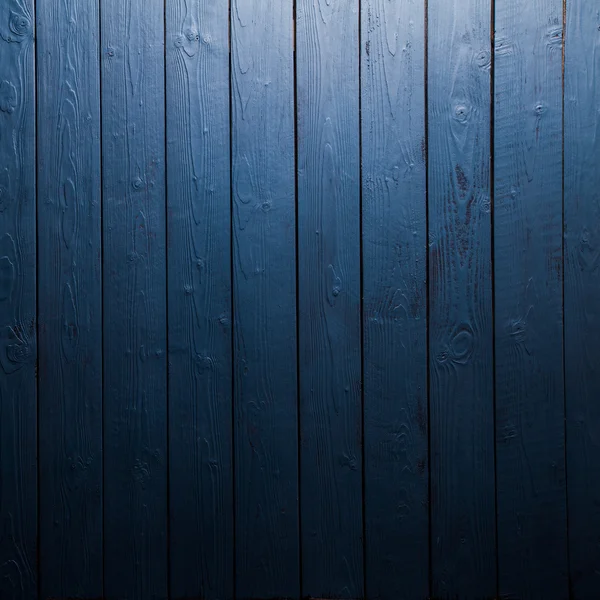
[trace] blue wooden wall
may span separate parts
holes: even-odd
[[[397,600],[451,599],[596,600],[600,595],[600,3],[586,0],[0,0],[0,600],[260,600],[290,598]]]

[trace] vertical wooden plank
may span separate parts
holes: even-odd
[[[303,594],[314,597],[355,598],[363,597],[362,444],[360,295],[360,203],[358,1],[297,0],[297,11],[298,224],[301,433],[301,487]]]
[[[297,598],[299,594],[299,549],[295,265],[295,220],[293,30],[292,3],[275,0],[233,0],[231,10],[232,144],[233,212],[234,342],[236,589],[237,599],[284,597]]]
[[[228,4],[196,0],[175,0],[167,3],[167,118],[169,309],[170,542],[171,594],[173,598],[196,598],[215,599],[231,598],[233,591],[233,501],[231,385],[230,163]]]
[[[431,524],[433,597],[492,598],[496,590],[494,454],[492,286],[491,273],[490,168],[490,112],[491,0],[428,0],[428,128],[430,327]]]
[[[567,433],[567,454],[569,529],[572,592],[574,600],[594,597],[600,588],[600,546],[597,541],[600,528],[600,481],[597,475],[600,469],[600,403],[600,367],[597,350],[600,331],[600,178],[598,159],[600,152],[600,5],[583,0],[567,0],[565,54],[564,177],[565,283],[564,296]]]
[[[167,598],[167,436],[166,323],[164,77],[164,5],[162,0],[101,0],[102,60],[104,288],[104,443],[105,477],[104,483],[105,597],[109,599],[126,598],[130,600]]]
[[[496,0],[495,75],[495,188],[496,402],[499,594],[518,597],[568,598],[567,579],[566,499],[565,495],[562,294],[562,0]]]
[[[37,492],[36,447],[37,443],[36,362],[36,191],[35,141],[36,133],[33,25],[34,21],[33,0],[4,0],[0,6],[0,467],[1,471],[0,494],[0,596],[9,600],[27,600],[36,598]]]
[[[74,0],[56,3],[52,0],[37,0],[38,78],[38,218],[42,225],[38,233],[39,331],[40,526],[40,593],[43,598],[100,597],[102,593],[102,352],[100,154],[99,15],[97,2],[81,4]]]
[[[367,597],[394,600],[428,597],[429,559],[427,398],[426,185],[425,152],[425,39],[424,2],[365,0],[362,5],[362,46],[361,50],[363,235],[364,419],[365,450],[366,590]]]

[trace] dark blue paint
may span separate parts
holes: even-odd
[[[37,0],[38,176],[38,277],[40,294],[38,300],[39,330],[39,445],[40,501],[44,509],[40,513],[40,593],[42,598],[98,597],[102,595],[102,322],[100,162],[99,23],[97,2],[83,7],[75,1],[58,3],[45,0]]]
[[[593,598],[598,586],[598,456],[600,379],[595,348],[600,325],[598,169],[600,10],[587,0],[361,0],[244,1],[170,0],[3,0],[0,4],[0,598],[11,600],[60,598],[257,600],[263,598],[541,598],[552,600]]]
[[[228,12],[226,3],[174,0],[167,3],[167,139],[169,307],[169,448],[171,597],[176,598],[201,598],[213,600],[233,597],[233,484],[231,427],[232,411],[231,292],[230,267],[230,175]]]
[[[359,22],[357,1],[299,0],[297,8],[298,222],[300,411],[301,417],[301,494],[303,593],[311,597],[360,598],[364,594],[363,551],[361,363],[360,240],[359,68],[357,51]]]
[[[564,202],[565,270],[564,306],[565,316],[565,377],[566,381],[567,455],[570,562],[570,580],[573,600],[581,600],[594,597],[600,587],[600,546],[597,541],[600,528],[600,448],[600,364],[598,347],[600,336],[600,172],[597,165],[600,154],[600,6],[586,0],[568,0],[566,22],[564,121]]]
[[[0,6],[0,598],[10,600],[33,600],[36,596],[37,571],[36,567],[37,481],[36,455],[37,435],[36,402],[37,383],[36,374],[37,351],[36,334],[36,145],[34,29],[34,0],[3,0]]]
[[[494,217],[495,260],[496,395],[498,559],[499,594],[522,598],[568,598],[564,420],[562,278],[562,56],[563,20],[561,0],[545,0],[535,3],[524,0],[496,0],[495,70]]]
[[[233,0],[231,18],[232,167],[233,303],[234,360],[235,540],[236,592],[238,599],[285,597],[297,598],[299,594],[298,448],[296,346],[295,224],[293,35],[292,3],[278,0]]]
[[[165,199],[164,53],[163,40],[164,3],[160,0],[101,0],[102,61],[103,179],[104,441],[104,597],[108,600],[162,600],[167,598],[167,389]]]
[[[491,0],[430,0],[428,4],[428,108],[429,312],[430,416],[432,597],[492,598],[496,591],[494,467],[493,340],[490,187],[490,36]]]
[[[369,597],[396,600],[428,597],[429,589],[429,564],[427,348],[427,324],[426,253],[427,249],[425,123],[425,56],[424,3],[371,0],[362,3],[362,190],[364,309],[364,408],[366,556],[366,593]]]

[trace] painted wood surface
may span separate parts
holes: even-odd
[[[215,599],[232,598],[233,589],[232,369],[230,243],[230,168],[228,6],[222,3],[177,0],[167,3],[167,176],[168,186],[169,392],[170,590],[172,598],[196,598]]]
[[[598,162],[600,9],[588,0],[238,0],[226,4],[204,0],[0,0],[0,599],[13,600],[84,598],[173,600],[493,598],[575,600],[595,597],[600,569],[598,461],[600,373],[594,345],[600,323]]]
[[[563,15],[561,0],[496,0],[494,140],[495,241],[496,405],[499,593],[511,597],[568,597],[567,568],[562,321],[562,66]]]
[[[566,13],[564,117],[564,185],[565,275],[564,295],[568,497],[571,588],[573,600],[592,598],[600,587],[600,550],[597,533],[600,529],[600,481],[596,475],[600,468],[600,362],[598,358],[598,342],[600,338],[600,175],[598,168],[600,150],[600,6],[584,0],[568,0]]]
[[[429,592],[429,563],[427,349],[427,314],[426,263],[427,241],[425,136],[425,7],[424,2],[369,0],[361,6],[362,170],[364,381],[365,513],[366,597],[392,600],[426,598]]]
[[[164,6],[162,0],[101,0],[102,61],[103,167],[104,439],[104,596],[108,599],[162,599],[167,597],[167,396],[165,198]]]
[[[34,14],[32,0],[4,0],[0,5],[0,598],[10,600],[29,600],[37,597],[37,475],[36,454],[37,436],[36,397],[37,393],[36,286],[36,152]]]
[[[314,597],[357,598],[363,596],[363,566],[361,358],[360,243],[359,63],[356,49],[359,42],[359,4],[355,1],[298,0],[296,37],[298,160],[298,276],[301,437],[301,498],[303,594]]]
[[[494,598],[496,585],[494,467],[493,339],[490,189],[490,38],[491,0],[429,0],[428,8],[428,168],[430,339],[430,415],[432,596],[437,597]]]
[[[232,187],[234,317],[235,535],[236,595],[241,599],[299,596],[298,448],[296,344],[294,113],[293,29],[292,4],[271,0],[233,0],[231,16]]]
[[[44,509],[40,513],[40,597],[45,598],[101,597],[102,593],[102,362],[101,198],[99,58],[99,13],[97,3],[37,1],[38,206],[39,358],[39,461],[40,501]]]

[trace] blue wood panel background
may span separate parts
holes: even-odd
[[[494,469],[494,427],[491,196],[490,165],[490,44],[491,0],[430,0],[428,4],[428,124],[427,155],[428,177],[429,315],[431,510],[431,562],[432,596],[446,598],[493,598],[496,590],[496,563]]]
[[[407,0],[391,3],[386,0],[368,0],[361,7],[362,139],[362,181],[364,374],[365,528],[365,592],[368,597],[396,600],[427,597],[429,588],[429,519],[428,500],[429,476],[427,397],[427,258],[425,87],[425,5]]]
[[[274,0],[232,0],[231,24],[232,184],[234,383],[235,573],[236,597],[240,599],[298,597],[300,588],[297,380],[295,217],[293,14],[291,4]]]
[[[579,600],[595,596],[600,588],[600,479],[596,476],[600,469],[600,366],[598,347],[600,336],[600,171],[597,166],[600,155],[600,5],[584,0],[568,0],[566,15],[564,81],[564,228],[565,235],[564,292],[565,377],[567,433],[566,438],[568,485],[568,528],[571,569],[570,578],[572,598]]]
[[[562,271],[562,79],[563,9],[561,0],[496,0],[494,125],[495,251],[496,397],[498,560],[499,592],[509,597],[568,597],[564,422]]]
[[[301,0],[297,3],[296,28],[298,191],[298,300],[299,306],[302,560],[303,594],[312,597],[357,598],[363,596],[363,520],[361,435],[362,429],[361,399],[360,206],[359,86],[358,40],[359,26],[358,2],[354,0]]]
[[[104,487],[104,597],[109,600],[125,598],[149,598],[160,600],[168,597],[167,541],[167,435],[166,254],[164,46],[164,4],[162,0],[101,0],[101,33],[103,200],[103,273],[104,425],[103,429]]]
[[[37,598],[37,465],[37,343],[36,190],[36,95],[34,38],[35,32],[34,0],[3,0],[0,4],[0,597],[12,600]]]
[[[61,600],[472,599],[594,600],[600,587],[600,410],[600,355],[596,349],[600,329],[600,6],[593,0],[64,0],[0,0],[0,600]]]
[[[228,13],[227,4],[178,0],[166,3],[166,39],[168,259],[169,405],[170,590],[172,597],[216,599],[231,597],[233,590],[233,481],[231,435],[232,401],[231,282],[230,263],[230,168]]]
[[[45,224],[38,229],[38,303],[39,461],[40,503],[48,508],[39,512],[40,555],[47,558],[39,564],[40,593],[43,598],[98,597],[102,595],[102,337],[101,155],[100,138],[99,7],[97,2],[82,4],[74,0],[60,2],[37,0],[37,12],[38,222]]]

